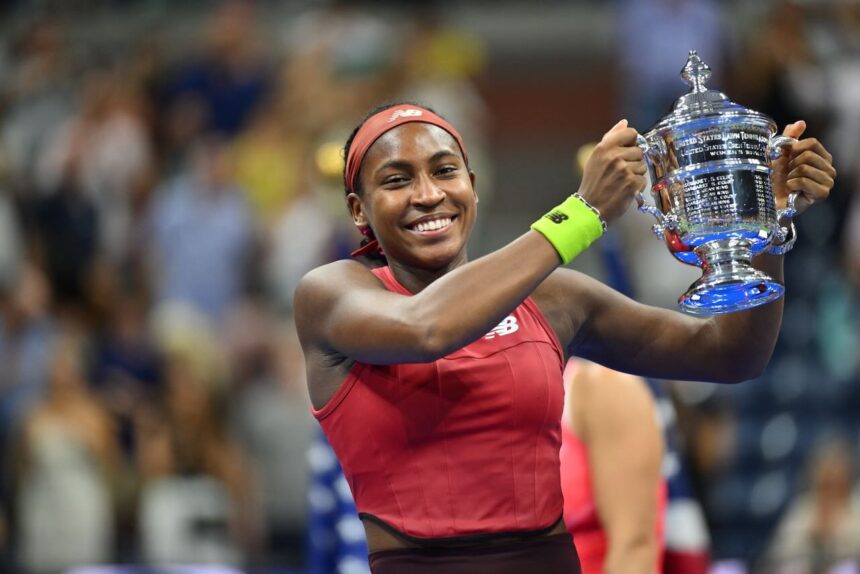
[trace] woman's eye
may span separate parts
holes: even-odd
[[[383,182],[384,185],[395,185],[404,183],[409,180],[407,178],[401,175],[394,175],[386,178]]]

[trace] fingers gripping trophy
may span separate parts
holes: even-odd
[[[639,209],[656,217],[654,232],[664,240],[671,253],[682,262],[701,267],[703,274],[679,299],[680,310],[695,315],[709,315],[749,309],[777,299],[784,294],[784,285],[752,266],[751,259],[760,253],[785,254],[793,245],[797,234],[791,218],[808,199],[794,191],[789,194],[784,207],[777,208],[772,181],[785,188],[786,151],[790,146],[797,155],[798,139],[803,130],[803,123],[789,125],[784,135],[777,135],[776,123],[767,116],[732,102],[723,93],[706,88],[711,69],[691,50],[680,76],[690,85],[691,91],[678,99],[671,112],[638,140],[648,166],[653,204],[647,202],[640,192],[637,197]],[[829,163],[818,178],[832,178],[835,173]],[[812,148],[820,145],[816,140],[804,140],[801,145]],[[814,196],[815,181],[803,192]]]

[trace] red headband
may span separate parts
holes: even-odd
[[[422,107],[409,104],[401,104],[382,111],[369,118],[359,129],[354,138],[346,159],[345,182],[346,187],[349,192],[355,192],[356,182],[364,157],[375,141],[388,131],[403,124],[413,122],[422,122],[437,126],[448,132],[457,142],[463,155],[464,160],[468,165],[468,158],[462,138],[458,131],[448,122],[436,114]]]

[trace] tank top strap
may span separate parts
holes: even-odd
[[[388,290],[394,292],[409,296],[414,295],[410,291],[400,284],[394,276],[389,266],[380,267],[371,269],[371,271],[383,284]]]
[[[531,296],[527,296],[521,305],[535,320],[545,333],[556,353],[560,363],[563,367],[565,353],[561,343],[555,331],[550,324],[537,304]]]

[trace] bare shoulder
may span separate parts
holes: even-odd
[[[320,320],[325,318],[328,310],[331,310],[339,298],[358,289],[371,288],[383,288],[381,283],[366,265],[354,260],[340,260],[315,268],[304,275],[297,285],[294,295],[294,310],[296,325],[300,338],[306,341],[313,338],[314,326],[320,324]]]
[[[620,399],[622,403],[639,402],[651,403],[651,395],[644,380],[638,376],[615,370],[593,362],[586,362],[577,372],[577,382],[587,394],[604,397],[614,402]]]
[[[378,285],[378,281],[368,267],[357,261],[349,259],[342,259],[315,268],[304,275],[296,288],[296,296],[305,296],[308,292],[312,293],[321,290],[337,289],[344,282],[362,284],[373,284],[374,280]]]
[[[578,395],[584,398],[583,403],[589,405],[585,415],[591,428],[613,427],[618,432],[624,428],[644,430],[644,425],[656,426],[656,411],[653,397],[644,380],[640,377],[611,369],[595,363],[587,362],[578,370],[574,382]]]
[[[297,307],[312,304],[321,298],[335,297],[339,294],[354,288],[380,287],[381,283],[375,276],[368,267],[354,260],[340,260],[315,268],[304,275],[297,285],[295,292],[295,303]]]

